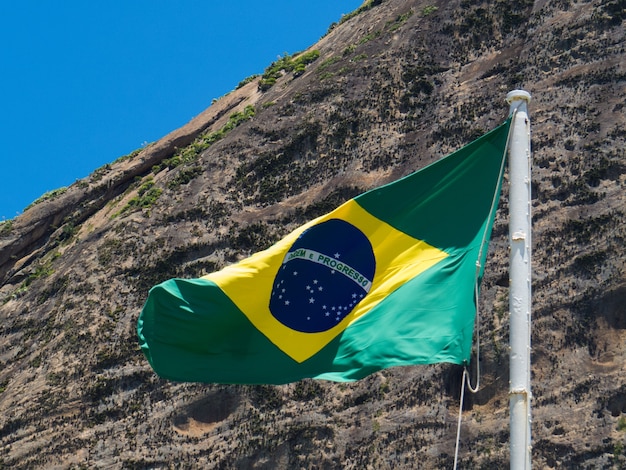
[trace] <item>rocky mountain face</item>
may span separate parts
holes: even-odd
[[[532,329],[533,461],[535,468],[624,468],[626,464],[626,314],[625,239],[626,53],[624,0],[426,0],[372,0],[334,26],[310,49],[271,63],[263,76],[249,78],[182,128],[50,195],[0,226],[0,468],[90,468],[347,469],[452,468],[460,385],[460,368],[446,364],[388,369],[349,385],[309,380],[282,386],[256,386],[174,383],[157,378],[139,350],[134,327],[150,286],[172,277],[195,277],[211,272],[272,244],[293,229],[363,191],[408,174],[462,146],[499,124],[507,115],[506,92],[520,87],[531,92],[533,164],[533,325]],[[491,244],[480,300],[480,392],[467,398],[461,431],[460,468],[508,468],[508,288],[507,191],[505,182]]]

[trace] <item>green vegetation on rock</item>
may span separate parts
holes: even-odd
[[[291,56],[287,54],[271,64],[265,71],[261,78],[258,87],[260,91],[268,91],[284,73],[292,72],[295,77],[302,75],[305,70],[307,65],[313,62],[319,58],[320,54],[319,50],[313,50],[308,52]]]

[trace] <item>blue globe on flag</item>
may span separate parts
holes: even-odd
[[[369,292],[374,276],[376,265],[374,253],[370,242],[363,232],[348,222],[338,219],[331,219],[314,226],[302,233],[288,251],[274,280],[269,308],[273,316],[284,325],[296,331],[310,333],[327,331],[342,321]]]

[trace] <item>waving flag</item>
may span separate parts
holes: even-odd
[[[461,364],[469,361],[475,313],[475,286],[480,280],[500,187],[509,121],[458,151],[402,179],[363,194],[299,228],[273,246],[238,263],[198,279],[171,279],[152,288],[138,321],[138,336],[143,352],[158,375],[171,380],[228,383],[286,383],[309,377],[339,381],[357,380],[373,372],[392,366],[446,362]]]

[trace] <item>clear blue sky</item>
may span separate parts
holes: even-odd
[[[280,55],[304,50],[325,34],[331,24],[361,5],[364,0],[323,0],[304,2],[290,0],[260,1],[162,0],[9,0],[0,5],[0,139],[0,220],[13,218],[45,192],[69,185],[103,165],[165,135],[184,124],[209,106],[212,100],[234,89],[242,79],[261,72]]]

